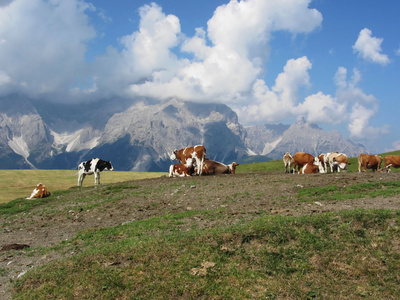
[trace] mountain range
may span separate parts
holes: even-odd
[[[169,157],[173,150],[200,144],[205,145],[209,159],[227,163],[282,159],[284,153],[289,152],[293,153],[301,151],[316,155],[320,153],[336,151],[344,152],[349,156],[357,156],[361,153],[369,153],[365,147],[341,136],[337,131],[326,132],[316,125],[307,123],[303,120],[291,125],[277,124],[268,124],[245,127],[239,123],[237,114],[225,104],[187,102],[177,99],[160,102],[149,98],[134,102],[124,99],[108,99],[96,102],[83,104],[62,104],[34,100],[18,95],[12,95],[0,99],[0,169],[76,169],[80,162],[96,157],[111,161],[116,170],[127,171],[167,171],[172,162]]]

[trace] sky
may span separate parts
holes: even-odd
[[[400,1],[396,0],[245,0],[161,0],[152,2],[139,0],[0,0],[0,97],[18,93],[40,100],[76,104],[100,100],[128,98],[134,101],[150,97],[161,101],[175,97],[187,101],[226,104],[238,114],[239,122],[245,126],[274,123],[291,124],[301,120],[317,124],[327,131],[337,130],[345,137],[364,145],[374,154],[400,149],[399,113],[400,105]]]

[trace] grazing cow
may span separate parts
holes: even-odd
[[[285,168],[285,173],[289,173],[291,172],[291,168],[293,163],[293,158],[291,154],[287,152],[288,153],[285,153],[283,157],[283,161]]]
[[[359,155],[358,160],[358,171],[361,172],[361,167],[363,167],[363,172],[367,172],[366,171],[367,168],[372,169],[373,172],[377,170],[380,170],[380,166],[382,161],[382,159],[380,156],[376,155],[372,155],[364,154],[363,153]]]
[[[334,152],[335,153],[330,153],[328,156],[328,160],[331,172],[335,172],[333,171],[337,170],[337,172],[340,172],[340,169],[347,171],[347,165],[349,165],[348,159],[346,155],[344,153],[340,153]]]
[[[198,172],[199,175],[201,175],[203,168],[203,164],[205,159],[206,151],[205,147],[201,145],[196,145],[198,146],[184,148],[179,150],[174,150],[170,157],[171,160],[177,160],[186,165],[187,159],[191,158],[195,159],[196,165]]]
[[[296,167],[298,167],[298,172],[300,172],[300,170],[304,165],[308,163],[312,165],[314,161],[314,156],[313,156],[310,154],[303,152],[298,152],[294,154],[293,159],[293,173],[297,172],[296,171]]]
[[[25,198],[29,200],[30,200],[34,198],[44,198],[50,196],[51,194],[48,190],[46,186],[41,183],[39,183],[33,191],[30,196],[31,197]]]
[[[228,165],[215,161],[211,160],[205,160],[203,166],[202,174],[206,175],[227,174],[235,174],[235,171],[236,167],[240,164],[238,164],[234,162]],[[197,167],[196,169],[195,173],[196,171],[197,173]]]
[[[385,167],[386,172],[389,172],[389,168],[391,167],[398,168],[400,167],[400,155],[388,155],[383,158],[383,159],[385,163]]]
[[[111,170],[109,171],[114,171],[114,170],[110,161],[105,161],[98,158],[94,158],[85,162],[80,163],[78,167],[78,186],[82,186],[83,181],[86,175],[90,175],[94,174],[94,184],[100,184],[100,172],[106,169]]]

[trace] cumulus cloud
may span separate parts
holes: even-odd
[[[335,82],[338,88],[336,94],[337,101],[344,104],[350,108],[350,110],[346,115],[348,125],[348,129],[351,137],[357,140],[373,140],[377,138],[379,134],[386,134],[389,129],[387,125],[380,127],[374,127],[370,125],[370,121],[373,116],[377,114],[379,108],[378,99],[372,95],[366,94],[362,89],[357,86],[361,79],[361,73],[356,69],[353,70],[353,74],[349,80],[347,78],[347,69],[343,67],[339,67],[334,77]]]
[[[263,71],[263,64],[269,55],[269,42],[272,32],[280,30],[285,30],[294,34],[310,32],[320,25],[322,17],[318,11],[308,8],[309,0],[296,1],[291,0],[284,3],[255,0],[248,1],[232,1],[217,8],[208,23],[207,31],[201,28],[197,29],[194,37],[185,39],[181,46],[181,50],[194,56],[193,60],[180,60],[173,64],[179,68],[159,69],[154,69],[144,83],[135,83],[130,86],[131,94],[146,95],[159,98],[178,97],[193,101],[200,101],[204,100],[222,102],[233,105],[247,102],[247,96]]]
[[[61,90],[66,92],[69,86],[75,83],[75,74],[85,74],[85,59],[86,43],[96,35],[95,31],[88,23],[88,18],[85,12],[94,9],[92,5],[79,1],[68,1],[14,0],[6,5],[0,6],[0,70],[2,82],[6,79],[7,85],[0,85],[0,93],[5,93],[13,91],[21,91],[30,95],[45,95]]]
[[[391,62],[387,55],[382,53],[381,45],[384,39],[380,38],[372,37],[372,31],[367,28],[365,28],[360,31],[358,38],[356,42],[353,46],[353,50],[359,54],[359,56],[366,60],[383,65],[386,65]]]
[[[389,148],[387,148],[386,147],[385,152],[388,152],[400,150],[400,140],[397,140],[393,142],[391,146],[393,147]]]
[[[309,86],[309,78],[308,71],[311,67],[311,64],[307,57],[300,57],[302,58],[288,60],[284,68],[283,72],[278,75],[275,81],[275,85],[271,88],[268,87],[263,80],[257,80],[253,86],[250,104],[236,109],[239,116],[242,119],[247,123],[258,122],[262,120],[266,122],[276,122],[292,115],[293,109],[299,100],[298,91],[302,86]]]

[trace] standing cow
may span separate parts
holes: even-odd
[[[198,146],[184,148],[179,150],[174,150],[170,157],[171,160],[177,160],[181,162],[182,164],[186,165],[188,159],[195,159],[196,165],[198,171],[198,175],[202,174],[204,160],[205,160],[206,151],[205,147],[201,145],[196,145]]]
[[[94,158],[85,162],[80,163],[78,167],[78,186],[82,186],[83,181],[86,175],[90,175],[94,174],[94,184],[100,185],[100,172],[104,170],[105,169],[112,171],[114,170],[110,161],[105,161],[98,158]]]
[[[348,157],[343,153],[333,152],[335,153],[330,153],[328,156],[328,160],[331,172],[335,172],[335,170],[339,173],[341,169],[347,171],[347,165],[351,165],[350,164],[348,160]]]
[[[285,153],[283,157],[283,161],[285,168],[285,173],[290,173],[291,171],[292,166],[293,162],[293,158],[291,154],[287,152],[288,153]]]
[[[310,154],[303,152],[298,152],[294,154],[293,159],[293,173],[297,172],[296,171],[296,166],[298,169],[299,174],[300,172],[301,168],[308,163],[312,165],[314,162],[314,156],[313,156]]]
[[[366,171],[367,168],[372,169],[373,172],[377,171],[375,170],[380,170],[381,163],[383,159],[379,156],[377,155],[373,155],[363,154],[363,153],[359,155],[358,160],[358,171],[361,172],[361,168],[363,167],[363,172],[367,172]]]

